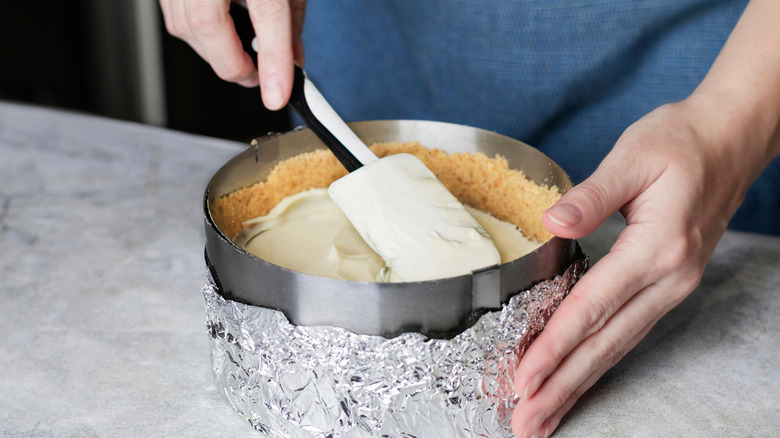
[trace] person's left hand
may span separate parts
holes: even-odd
[[[690,98],[681,102],[661,107],[643,118],[627,129],[593,175],[563,196],[543,217],[544,226],[555,235],[568,238],[583,238],[619,209],[627,224],[608,254],[591,268],[575,286],[521,360],[515,376],[515,391],[521,398],[513,413],[512,426],[517,437],[549,436],[579,397],[641,340],[661,317],[685,298],[699,283],[706,263],[750,184],[761,170],[760,159],[744,142],[739,133],[726,131],[716,116],[705,110],[713,104]]]

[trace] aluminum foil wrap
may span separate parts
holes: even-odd
[[[429,339],[418,333],[408,333],[392,338],[357,334],[341,328],[294,326],[281,312],[224,299],[211,281],[203,287],[214,377],[217,386],[233,406],[255,429],[273,437],[511,437],[511,413],[518,400],[513,390],[514,369],[529,345],[542,329],[558,305],[587,268],[587,259],[577,260],[561,275],[542,282],[510,299],[501,310],[484,314],[473,326],[451,339]]]

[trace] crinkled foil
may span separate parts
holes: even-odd
[[[579,259],[561,275],[543,282],[515,296],[500,310],[483,315],[474,326],[449,340],[429,339],[418,333],[407,333],[391,339],[354,333],[341,328],[294,326],[281,312],[224,299],[212,281],[203,287],[215,383],[237,411],[249,421],[255,429],[273,437],[511,437],[511,413],[518,400],[513,390],[514,369],[529,345],[542,329],[558,305],[587,268],[587,259]]]

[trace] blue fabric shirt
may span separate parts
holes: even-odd
[[[341,0],[337,1],[309,1],[304,31],[307,73],[345,120],[418,119],[454,122],[496,131],[537,147],[559,163],[577,184],[589,176],[628,126],[662,104],[687,98],[705,75],[748,2],[744,0],[550,0],[488,1],[466,0],[383,1]],[[745,201],[730,225],[734,228],[780,235],[780,160],[775,160],[750,190]]]

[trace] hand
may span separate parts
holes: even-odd
[[[513,430],[517,437],[548,437],[578,398],[640,341],[661,317],[684,299],[699,283],[705,265],[750,184],[760,171],[755,164],[762,161],[743,142],[749,139],[736,132],[725,132],[722,123],[707,110],[720,107],[693,97],[682,102],[661,107],[643,118],[627,129],[593,175],[563,196],[543,217],[544,226],[555,235],[568,238],[580,238],[590,233],[618,209],[625,218],[627,225],[608,254],[587,272],[556,311],[545,328],[523,357],[516,373],[515,390],[521,399],[513,414]]]
[[[543,224],[555,235],[571,238],[584,237],[619,209],[628,224],[611,249],[574,287],[521,360],[515,376],[515,391],[522,397],[511,418],[514,433],[519,437],[549,436],[578,398],[645,336],[654,324],[698,285],[705,265],[749,186],[772,159],[780,154],[780,36],[776,24],[780,17],[780,3],[774,0],[751,0],[708,74],[690,97],[679,103],[662,106],[627,129],[593,175],[563,196],[543,217]]]
[[[249,55],[243,50],[232,19],[229,14],[230,0],[159,0],[168,33],[185,41],[203,58],[209,63],[220,78],[248,87],[260,86],[263,103],[269,110],[277,110],[285,106],[291,93],[293,78],[293,62],[303,66],[304,52],[301,36],[306,4],[306,0],[245,0],[246,5],[258,40],[258,70],[254,65]]]

